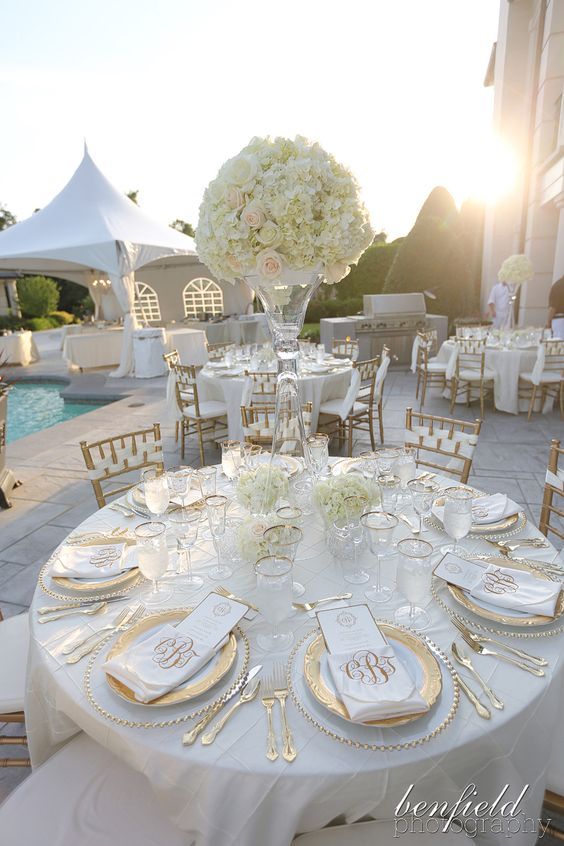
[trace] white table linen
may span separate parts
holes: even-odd
[[[205,332],[197,329],[182,327],[177,328],[168,328],[166,332],[166,351],[170,352],[176,349],[180,356],[180,364],[187,365],[201,366],[207,363],[208,358]]]
[[[453,724],[429,742],[404,751],[369,752],[345,746],[322,734],[288,703],[288,713],[299,756],[292,764],[265,759],[266,727],[264,708],[259,702],[243,707],[210,747],[180,745],[187,724],[148,730],[121,726],[102,716],[90,706],[83,688],[84,662],[67,666],[60,653],[61,637],[76,627],[76,617],[38,626],[36,609],[50,600],[37,588],[30,615],[31,635],[26,702],[26,723],[32,761],[38,765],[80,729],[145,774],[172,823],[196,837],[198,846],[256,846],[267,838],[270,846],[287,846],[295,833],[319,829],[341,814],[352,823],[368,813],[377,818],[390,818],[409,785],[414,784],[411,800],[455,801],[468,783],[476,782],[479,800],[492,802],[507,783],[514,800],[526,783],[531,785],[520,806],[527,817],[539,817],[544,789],[545,772],[557,720],[561,718],[563,667],[562,635],[514,643],[548,659],[546,679],[530,679],[522,671],[489,657],[476,659],[479,669],[506,705],[486,723],[463,696]],[[295,577],[306,585],[306,599],[342,591],[342,575],[326,551],[321,521],[311,518],[303,549],[311,556],[295,563]],[[442,609],[429,600],[427,609],[431,617],[430,637],[448,652],[455,632]],[[227,583],[234,592],[253,601],[255,585],[250,566],[241,563]],[[92,515],[80,528],[110,530],[125,523],[117,512],[106,508]],[[194,567],[203,574],[216,561],[210,542],[198,542],[193,554]],[[261,623],[260,617],[245,626],[251,645],[251,666],[259,660],[269,666],[272,658],[258,651],[255,634]],[[513,846],[534,846],[537,832],[523,827],[512,835]],[[314,625],[306,615],[296,614],[289,621],[297,639]],[[117,602],[106,613],[89,618],[85,624],[95,632],[116,615]],[[388,605],[375,607],[377,616],[388,619],[403,601],[399,594]],[[464,540],[466,548],[484,553],[492,549],[483,539]],[[534,551],[536,559],[552,561],[557,554],[553,548]],[[346,585],[353,591],[352,603],[363,602],[363,586]],[[215,583],[207,582],[195,595],[191,605],[203,598]],[[438,545],[445,536],[429,529],[425,538]],[[395,569],[393,558],[382,568],[386,580]],[[499,844],[499,833],[481,843]],[[177,596],[171,599],[173,607],[188,601]],[[524,535],[539,535],[533,527],[527,525]],[[398,538],[410,532],[400,523]],[[223,476],[218,487],[230,491]],[[340,730],[346,733],[346,723],[336,722]]]
[[[75,335],[67,335],[63,347],[63,357],[70,367],[77,367],[84,369],[113,366],[119,364],[123,339],[123,329],[109,329],[107,330],[95,330],[91,332],[85,332]]]
[[[133,331],[133,344],[134,374],[135,378],[152,378],[164,375],[168,369],[163,357],[166,350],[166,334],[164,328],[142,328]]]
[[[10,335],[0,335],[0,360],[7,364],[13,364],[27,366],[35,362],[39,359],[39,353],[31,331],[14,332]]]

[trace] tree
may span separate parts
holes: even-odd
[[[181,219],[175,219],[170,225],[171,227],[184,234],[191,237],[195,237],[195,230],[191,224]]]
[[[57,309],[59,298],[59,290],[56,283],[53,279],[42,276],[25,276],[17,280],[17,293],[22,313],[25,318],[45,317]]]
[[[361,297],[365,294],[375,294],[382,293],[388,271],[404,238],[399,238],[388,244],[381,240],[372,244],[361,257],[357,265],[352,267],[350,273],[335,287],[337,299],[347,299],[353,297]]]
[[[17,222],[15,215],[8,210],[4,205],[0,204],[0,231],[1,231],[13,225]]]
[[[433,190],[423,205],[413,227],[401,245],[387,275],[384,289],[385,293],[428,291],[434,299],[426,304],[429,311],[447,315],[451,321],[458,317],[467,316],[473,309],[473,291],[468,257],[465,250],[460,219],[454,200],[446,189],[439,187]]]
[[[134,203],[138,206],[138,201],[139,189],[135,189],[137,190],[131,190],[127,192],[126,191],[126,196]]]
[[[467,200],[462,205],[460,212],[460,220],[464,247],[468,258],[471,278],[475,309],[479,312],[482,275],[482,265],[485,210],[484,204],[473,200]]]

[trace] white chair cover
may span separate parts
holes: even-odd
[[[457,344],[455,344],[448,362],[445,375],[446,380],[448,381],[452,379],[456,371],[456,365],[458,358],[459,348]]]
[[[541,343],[538,348],[537,358],[532,372],[531,377],[532,383],[536,386],[540,385],[545,363],[545,345]]]
[[[414,374],[416,372],[417,366],[418,351],[421,344],[421,340],[420,336],[416,333],[412,347],[411,360],[411,370]]]
[[[558,469],[556,474],[549,470],[546,471],[546,483],[550,485],[555,488],[559,491],[564,494],[564,469]]]
[[[386,354],[383,358],[379,366],[376,374],[375,387],[375,398],[377,401],[380,399],[382,390],[383,383],[387,373],[390,363],[390,358]]]

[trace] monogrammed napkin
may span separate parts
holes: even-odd
[[[489,496],[483,496],[472,500],[472,523],[475,525],[485,525],[497,522],[511,515],[516,514],[519,510],[518,505],[505,495],[500,493]],[[433,512],[443,523],[444,509],[444,502],[439,498],[438,502],[443,504],[435,504],[433,508]]]
[[[122,543],[82,546],[62,546],[54,559],[51,571],[51,576],[85,579],[85,580],[108,579],[136,566],[135,556],[125,555],[126,544]]]
[[[562,586],[560,582],[553,582],[539,578],[528,572],[490,565],[480,576],[478,580],[470,590],[470,595],[476,599],[501,607],[532,614],[536,614],[553,617],[556,605]]]

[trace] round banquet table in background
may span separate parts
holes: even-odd
[[[27,330],[20,332],[15,332],[10,335],[0,335],[0,362],[7,364],[13,364],[27,366],[39,359],[39,354],[31,331]]]
[[[520,806],[527,817],[539,817],[553,728],[561,714],[563,634],[513,641],[515,645],[549,660],[546,678],[536,678],[492,658],[474,656],[475,664],[505,703],[505,710],[493,712],[491,721],[481,720],[463,695],[457,713],[446,729],[425,743],[397,751],[371,751],[351,747],[325,735],[301,715],[289,698],[288,713],[298,753],[294,763],[266,760],[266,714],[260,700],[242,707],[210,746],[182,747],[181,736],[193,723],[147,728],[119,725],[93,708],[84,689],[88,658],[74,665],[65,664],[60,643],[80,624],[96,631],[114,618],[122,603],[112,602],[106,612],[83,620],[73,617],[43,625],[37,623],[37,607],[53,602],[38,586],[30,612],[31,637],[25,710],[30,753],[35,766],[81,729],[147,776],[160,802],[176,826],[196,837],[197,846],[254,846],[264,842],[267,831],[269,846],[288,846],[295,833],[321,828],[342,814],[351,823],[368,814],[376,818],[393,818],[395,806],[413,783],[412,801],[455,801],[468,783],[477,783],[477,798],[492,803],[506,784],[510,785],[508,796],[515,800],[525,784],[531,784]],[[319,517],[309,520],[301,551],[304,559],[296,563],[296,577],[306,585],[305,600],[353,589],[352,603],[364,602],[363,587],[345,584],[324,543],[324,531]],[[432,620],[428,636],[448,654],[456,632],[442,608],[431,600],[427,607]],[[126,519],[107,507],[85,521],[79,529],[109,531],[121,525],[131,529],[144,519]],[[232,591],[253,601],[256,592],[250,564],[240,563],[226,583]],[[250,643],[250,667],[261,661],[267,672],[275,658],[286,662],[288,655],[266,656],[255,643],[261,617],[242,624]],[[118,709],[139,708],[116,698],[101,676],[92,693],[111,715]],[[143,720],[180,718],[196,706],[186,703],[165,708],[143,708]],[[210,542],[199,541],[193,554],[195,569],[203,575],[215,559]],[[174,608],[199,601],[218,584],[206,578],[204,587],[188,599],[175,594],[167,605]],[[298,611],[289,621],[297,640],[314,629],[315,621]],[[401,743],[403,728],[374,730],[376,743]],[[389,605],[372,607],[377,618],[389,620],[402,599],[396,595]],[[512,833],[514,846],[533,846],[537,836],[529,830]],[[492,549],[481,539],[466,539],[465,548],[484,554]],[[383,561],[384,580],[393,581],[395,558]],[[551,562],[557,554],[553,548],[535,551],[535,558]],[[348,724],[334,716],[332,730],[346,734]],[[445,537],[431,528],[424,536],[438,545]],[[429,715],[411,724],[425,734]],[[219,488],[232,495],[230,484],[221,475]],[[124,600],[135,603],[137,587]],[[499,834],[479,842],[499,843]],[[397,537],[409,534],[401,522]],[[534,527],[525,527],[523,534],[536,535]],[[276,732],[280,733],[279,716],[276,712]],[[215,699],[213,690],[204,702]]]
[[[532,372],[537,359],[538,347],[520,349],[516,348],[507,349],[490,347],[486,346],[485,366],[495,372],[494,387],[494,403],[497,410],[515,414],[528,409],[529,399],[519,401],[518,394],[519,373]],[[448,364],[455,347],[455,342],[448,340],[442,344],[437,356],[437,361]],[[552,403],[546,403],[544,411],[552,409]],[[444,396],[450,398],[450,390],[446,390]],[[461,395],[458,400],[462,403],[466,399]]]

